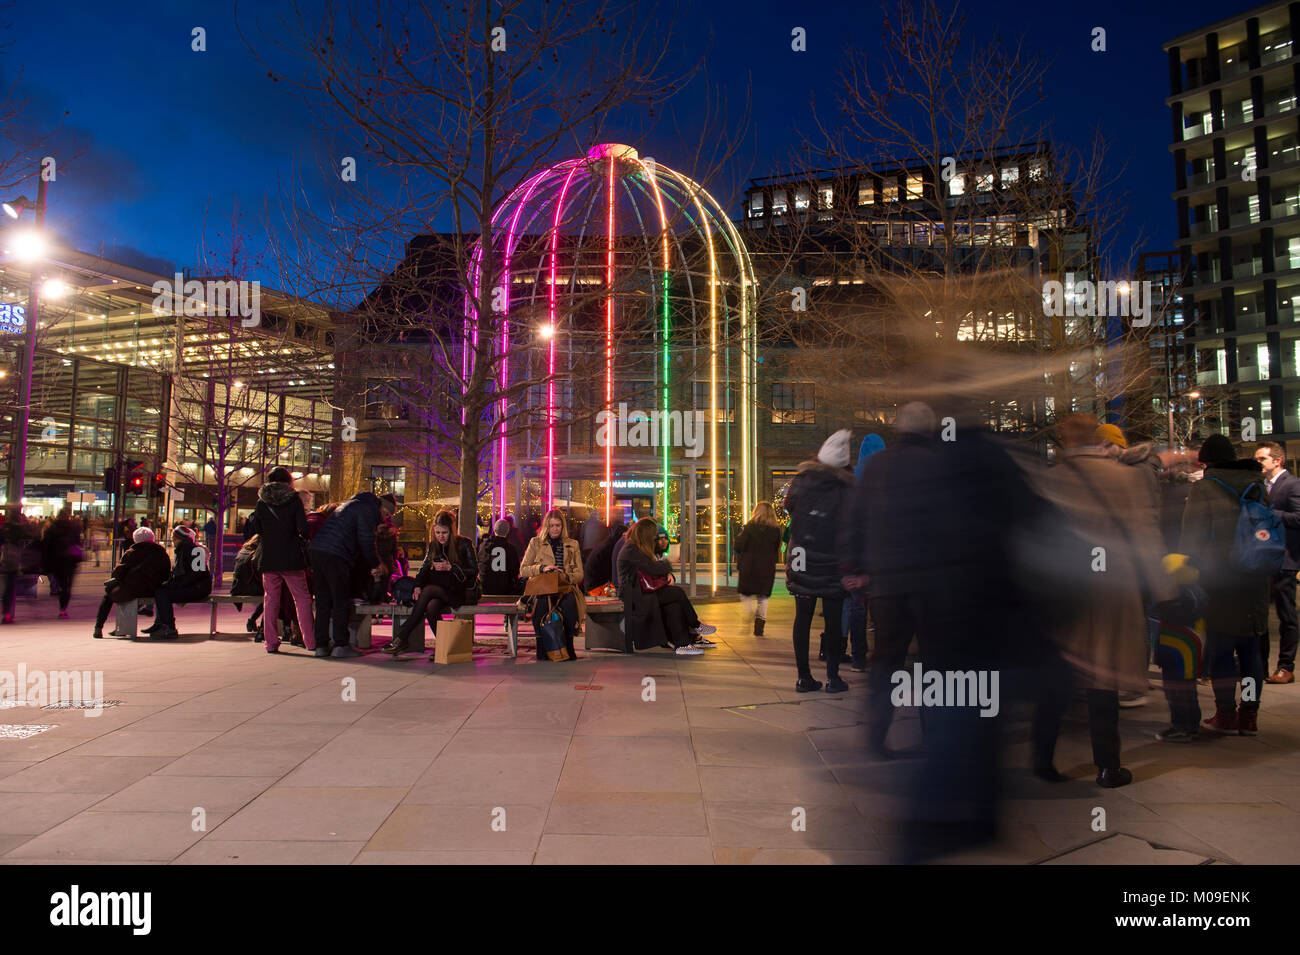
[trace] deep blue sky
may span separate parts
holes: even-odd
[[[316,133],[284,84],[270,83],[235,31],[232,4],[213,2],[66,0],[56,6],[27,1],[0,14],[9,24],[10,47],[0,62],[0,81],[18,80],[30,103],[29,116],[62,127],[59,139],[79,138],[85,153],[64,168],[50,192],[49,223],[79,248],[162,270],[196,263],[205,231],[225,231],[235,204],[259,224],[264,204],[298,160],[314,163]],[[1055,121],[1057,135],[1082,145],[1098,122],[1111,139],[1113,162],[1127,166],[1123,185],[1133,197],[1126,223],[1130,231],[1144,233],[1146,249],[1170,248],[1175,234],[1167,106],[1167,62],[1160,45],[1174,36],[1254,6],[1227,0],[1183,0],[1179,4],[1102,0],[1084,4],[967,1],[960,5],[975,35],[1023,36],[1027,48],[1049,58],[1047,116]],[[790,167],[801,124],[807,124],[809,92],[831,93],[841,45],[856,44],[870,53],[879,46],[879,8],[873,3],[798,3],[779,0],[704,0],[682,6],[693,18],[677,22],[674,57],[684,63],[707,53],[706,80],[735,104],[752,81],[755,125],[749,145],[724,181],[706,184],[734,215],[738,205],[737,184]],[[273,18],[284,0],[264,0],[241,7],[241,20]],[[790,52],[790,30],[797,25],[808,30],[808,54]],[[207,54],[190,52],[190,29],[198,24],[207,28]],[[677,122],[689,124],[699,116],[687,98],[676,102]],[[1089,50],[1094,26],[1107,28],[1107,53]],[[670,155],[666,143],[639,142],[643,155]]]

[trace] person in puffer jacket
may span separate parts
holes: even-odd
[[[823,685],[812,677],[809,660],[810,629],[818,598],[821,598],[826,631],[824,650],[827,672],[826,692],[845,692],[849,687],[838,675],[845,642],[842,626],[843,603],[847,595],[843,586],[838,538],[846,516],[846,505],[853,479],[850,463],[850,431],[841,430],[828,437],[815,459],[801,463],[787,495],[785,506],[791,518],[787,558],[787,589],[797,598],[793,638],[798,675],[797,692],[819,691]]]
[[[154,626],[144,629],[156,639],[176,639],[179,635],[175,625],[173,604],[205,600],[210,595],[212,579],[208,549],[197,543],[197,535],[193,529],[179,524],[173,531],[174,561],[171,577],[155,592],[156,620]]]

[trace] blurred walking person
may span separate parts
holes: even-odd
[[[1122,464],[1099,444],[1097,421],[1086,414],[1070,414],[1058,422],[1057,431],[1063,448],[1062,461],[1050,473],[1050,493],[1081,540],[1091,547],[1089,568],[1079,567],[1077,587],[1086,611],[1058,634],[1063,655],[1086,690],[1093,757],[1098,770],[1097,784],[1112,789],[1132,782],[1132,772],[1122,767],[1119,731],[1120,692],[1144,692],[1147,684],[1148,628],[1145,606],[1174,598],[1177,594],[1162,564],[1154,482],[1135,469]]]
[[[478,553],[478,570],[483,592],[493,595],[518,596],[522,591],[520,572],[521,555],[509,538],[511,527],[505,519],[495,521],[491,535],[485,537],[480,543]]]
[[[59,619],[67,619],[73,578],[79,563],[83,560],[81,524],[72,514],[70,506],[65,506],[57,517],[46,530],[41,542],[42,567],[49,576],[58,596]]]

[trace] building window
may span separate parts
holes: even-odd
[[[764,197],[761,192],[757,192],[751,195],[750,202],[750,218],[756,218],[761,216],[764,208]]]
[[[899,201],[899,187],[897,181],[892,181],[883,183],[883,201],[887,203]]]
[[[371,487],[371,492],[377,495],[393,494],[399,504],[403,502],[405,489],[405,467],[372,466],[370,479]]]
[[[775,215],[784,215],[787,211],[787,198],[785,189],[777,189],[773,191],[772,212]]]
[[[834,196],[833,187],[826,185],[818,186],[819,208],[825,210],[833,208],[833,200]]]
[[[924,194],[924,181],[922,175],[912,175],[908,174],[906,181],[906,193],[909,200],[922,198]]]
[[[785,382],[773,384],[772,389],[773,424],[816,424],[815,395],[815,384],[811,382]]]
[[[1029,162],[1028,174],[1030,181],[1042,181],[1046,176],[1046,161],[1043,159],[1034,159]]]
[[[381,379],[367,379],[365,414],[366,420],[405,420],[409,418],[409,407],[402,402],[392,383]]]
[[[735,390],[724,381],[720,381],[718,385],[719,391],[719,399],[717,404],[716,419],[717,423],[735,422]],[[710,382],[696,380],[693,384],[694,409],[703,415],[702,420],[707,421],[711,403],[709,399],[710,389]]]
[[[871,181],[859,182],[858,193],[858,201],[859,205],[869,205],[874,204],[875,199],[874,192],[874,185]]]
[[[808,210],[810,204],[810,196],[808,187],[797,187],[795,191],[795,207],[796,211]]]
[[[981,192],[992,192],[994,175],[992,170],[983,170],[976,173],[976,191]]]
[[[1004,186],[1018,182],[1019,174],[1019,170],[1018,166],[1009,166],[1001,168],[1001,181]]]
[[[965,194],[965,178],[963,174],[959,173],[955,173],[948,183],[949,196],[959,196]]]

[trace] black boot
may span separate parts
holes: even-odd
[[[400,633],[395,635],[391,641],[381,649],[383,652],[395,655],[407,651],[408,636]]]
[[[764,634],[765,619],[761,617],[756,617],[754,621],[753,632],[755,636],[763,636]]]

